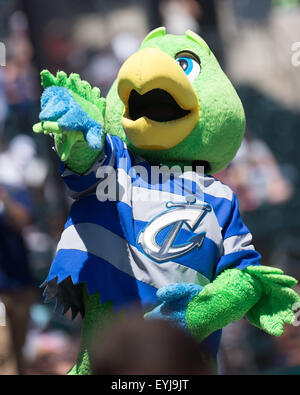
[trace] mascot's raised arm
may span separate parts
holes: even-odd
[[[188,31],[182,36],[169,35],[163,27],[151,32],[142,43],[141,48],[124,63],[106,98],[101,98],[99,89],[91,87],[76,74],[67,75],[61,71],[55,76],[46,70],[41,73],[44,90],[41,100],[40,122],[34,126],[34,131],[53,135],[56,150],[61,161],[60,172],[74,201],[49,274],[44,284],[47,299],[57,298],[56,308],[65,312],[71,307],[74,316],[79,312],[83,315],[82,350],[70,374],[90,374],[88,340],[93,329],[102,327],[111,316],[134,302],[140,304],[147,319],[166,318],[190,333],[198,341],[202,343],[214,359],[217,353],[222,327],[245,316],[254,325],[273,335],[282,335],[285,324],[292,324],[294,317],[292,307],[300,298],[292,289],[297,280],[283,274],[281,270],[260,265],[260,256],[252,244],[250,232],[241,220],[236,196],[230,189],[212,176],[230,163],[239,148],[245,128],[245,116],[239,97],[206,43],[195,33]]]

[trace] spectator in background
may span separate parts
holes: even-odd
[[[241,212],[251,213],[263,206],[280,204],[289,200],[293,193],[293,186],[287,178],[282,173],[278,163],[270,149],[264,141],[253,136],[248,128],[241,146],[235,158],[227,168],[216,175],[216,177],[232,188],[238,197]],[[240,320],[224,328],[220,356],[229,374],[245,374],[274,369],[286,362],[283,358],[288,356],[290,350],[286,346],[285,351],[279,354],[278,344],[288,345],[287,337],[289,333],[295,333],[295,327],[286,328],[284,335],[280,338],[271,337],[258,329],[248,324],[246,320]],[[273,261],[269,260],[268,245],[266,241],[268,235],[254,234],[256,245],[261,245],[259,249],[265,262],[272,265]],[[294,272],[289,273],[295,277]],[[274,245],[271,250],[274,251]]]
[[[1,67],[0,70],[0,136],[2,135],[4,123],[6,118],[7,114],[8,107],[7,102],[4,91],[4,77]]]
[[[90,60],[88,64],[83,73],[83,78],[89,81],[92,86],[96,86],[100,88],[102,97],[106,96],[110,88],[118,73],[121,64],[118,60],[110,47],[106,47],[108,48],[94,55]]]
[[[12,140],[9,151],[0,154],[0,298],[5,307],[6,319],[6,326],[0,326],[0,374],[24,374],[24,367],[22,353],[22,348],[25,342],[29,320],[29,310],[35,299],[34,283],[30,271],[27,252],[22,233],[25,227],[31,223],[33,216],[33,211],[30,193],[24,181],[24,172],[31,156],[33,147],[27,139],[32,140],[26,136],[21,136]]]
[[[7,40],[7,54],[6,65],[3,69],[5,80],[6,95],[10,106],[17,106],[22,111],[26,110],[27,106],[38,98],[39,88],[37,84],[37,77],[35,68],[33,66],[32,60],[34,52],[28,34],[28,29],[26,16],[21,12],[17,10],[10,19],[10,34]]]
[[[106,97],[106,96],[117,76],[121,66],[126,59],[138,50],[140,44],[137,38],[131,33],[124,31],[117,34],[113,39],[111,44],[101,51],[92,56],[83,72],[83,76],[92,86],[96,86],[100,88],[102,97]]]
[[[228,168],[227,168],[215,176],[223,181],[233,189],[238,196],[241,211],[252,211],[264,204],[279,204],[285,202],[292,196],[293,188],[290,182],[283,175],[276,160],[268,147],[262,140],[255,138],[251,135],[249,130],[247,130],[241,146],[236,156]]]
[[[3,90],[8,106],[8,111],[5,124],[4,133],[4,137],[5,141],[10,141],[12,137],[20,133],[32,134],[32,125],[35,121],[38,102],[39,85],[38,84],[38,76],[32,62],[33,54],[33,48],[28,36],[26,16],[21,12],[17,11],[10,17],[10,31],[6,41],[6,66],[2,68],[3,80]]]
[[[160,5],[160,10],[164,21],[164,25],[166,26],[168,33],[177,34],[184,34],[186,30],[190,29],[191,30],[199,33],[199,25],[198,21],[201,19],[202,13],[202,8],[197,0],[163,0]]]
[[[200,375],[213,374],[214,368],[202,356],[201,346],[197,343],[188,335],[180,329],[176,328],[165,321],[159,320],[145,320],[136,312],[132,312],[124,317],[117,319],[102,332],[95,334],[95,339],[91,344],[91,368],[95,375],[141,375],[145,374],[150,375]]]

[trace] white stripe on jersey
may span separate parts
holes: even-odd
[[[72,225],[64,230],[56,251],[72,249],[88,252],[106,261],[123,272],[139,280],[156,288],[160,288],[166,285],[181,282],[198,284],[204,286],[209,283],[208,279],[195,270],[171,261],[158,264],[147,257],[136,248],[131,245],[122,238],[99,225],[88,223],[81,223],[76,225]]]
[[[240,251],[249,250],[253,250],[255,249],[253,245],[251,244],[252,240],[252,236],[251,233],[247,233],[247,234],[235,236],[232,236],[224,240],[224,255],[228,255],[228,254]]]

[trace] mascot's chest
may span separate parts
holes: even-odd
[[[81,199],[73,205],[68,223],[73,225],[79,237],[73,237],[73,244],[77,238],[81,248],[108,261],[115,261],[114,255],[120,256],[122,269],[127,262],[129,273],[134,266],[137,271],[145,271],[141,278],[148,277],[153,281],[150,268],[161,273],[156,278],[169,277],[161,282],[166,283],[171,279],[176,282],[185,281],[206,283],[212,279],[215,266],[223,252],[222,236],[220,228],[212,206],[204,201],[204,196],[200,181],[195,178],[195,174],[175,174],[167,172],[156,174],[152,171],[151,176],[145,173],[141,165],[131,173],[118,169],[117,174],[106,183],[99,185],[95,195]],[[112,201],[107,201],[108,193]],[[118,261],[115,265],[120,266]],[[117,184],[112,188],[113,183]]]

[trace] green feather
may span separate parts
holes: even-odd
[[[64,87],[71,91],[75,94],[93,104],[100,107],[102,103],[100,96],[100,88],[92,88],[88,82],[80,78],[79,74],[73,73],[72,72],[68,78],[66,73],[62,71],[58,71],[55,77],[49,70],[43,70],[41,73],[41,81],[42,85],[45,89],[52,86],[57,86]]]

